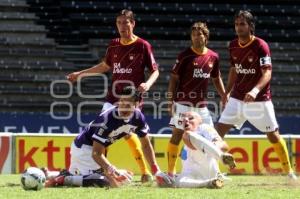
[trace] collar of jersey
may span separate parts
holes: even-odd
[[[133,40],[127,43],[125,43],[121,42],[121,37],[120,40],[120,44],[126,46],[126,45],[130,45],[135,42],[136,42],[139,37],[135,36],[137,37]]]
[[[239,41],[238,39],[238,45],[242,48],[248,47],[249,45],[253,43],[253,41],[257,38],[253,35],[252,39],[247,43],[244,45],[242,45]]]
[[[206,48],[207,50],[205,53],[198,53],[191,45],[190,49],[196,54],[199,55],[203,55],[207,54],[208,51],[208,48]]]
[[[134,114],[134,111],[130,116],[126,118],[120,117],[119,118],[125,122],[128,123],[130,121]],[[116,112],[119,117],[120,115],[119,110],[118,107]]]

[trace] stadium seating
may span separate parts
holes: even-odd
[[[189,26],[195,21],[201,20],[207,22],[211,33],[209,47],[217,51],[221,59],[221,68],[224,80],[226,81],[228,69],[228,54],[227,50],[228,42],[234,37],[233,22],[233,16],[236,10],[247,9],[252,10],[256,17],[256,34],[264,39],[270,44],[273,62],[273,97],[275,106],[279,115],[300,115],[299,95],[300,67],[300,39],[299,35],[300,31],[300,3],[296,1],[275,0],[271,2],[267,0],[257,1],[246,4],[236,0],[230,0],[223,3],[216,1],[203,1],[187,0],[183,2],[154,0],[134,1],[123,1],[113,0],[109,1],[59,0],[8,0],[0,2],[0,67],[5,73],[0,76],[1,80],[4,84],[0,86],[0,93],[4,94],[6,107],[2,105],[2,110],[13,111],[46,111],[54,100],[49,93],[52,80],[63,79],[67,73],[89,67],[97,63],[104,55],[110,39],[117,36],[115,25],[115,16],[118,11],[125,8],[132,9],[136,14],[137,27],[135,33],[150,41],[153,46],[156,58],[160,65],[160,76],[153,88],[150,95],[156,92],[163,93],[167,88],[170,70],[174,63],[177,55],[180,51],[189,46]],[[94,78],[86,80],[82,88],[84,93],[100,93],[104,90]],[[75,107],[83,99],[75,93],[69,100]],[[68,93],[66,85],[59,85],[55,88],[57,93]],[[75,84],[72,88],[75,92],[77,88]],[[165,98],[153,101],[158,103]],[[210,91],[214,90],[210,85]],[[152,111],[145,109],[147,113]],[[103,100],[97,98],[92,100]],[[34,109],[29,108],[34,105]],[[86,110],[91,111],[92,108]]]

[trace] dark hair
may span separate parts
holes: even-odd
[[[136,21],[135,20],[134,17],[134,13],[130,10],[124,9],[122,10],[118,13],[116,18],[120,16],[124,16],[130,20],[132,22]]]
[[[133,97],[135,102],[139,101],[141,97],[141,95],[139,91],[138,92],[134,86],[125,86],[122,91],[121,94],[122,95]]]
[[[241,17],[245,19],[250,27],[251,33],[252,34],[254,34],[255,30],[255,21],[253,16],[250,12],[250,11],[245,10],[241,10],[237,12],[236,13],[234,19],[235,21],[236,19]]]
[[[191,33],[194,30],[201,31],[205,37],[206,38],[205,45],[207,45],[209,38],[209,30],[206,24],[207,23],[201,22],[195,22],[191,27]]]

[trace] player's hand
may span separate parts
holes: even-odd
[[[138,88],[138,91],[141,93],[147,92],[150,88],[150,86],[146,83],[141,83]]]
[[[118,186],[120,186],[128,184],[133,180],[133,173],[129,171],[121,169],[117,169],[115,166],[111,165],[109,165],[105,170],[105,174],[113,179],[117,185]]]
[[[120,186],[121,185],[126,185],[131,183],[133,179],[133,175],[135,175],[131,172],[123,169],[117,169],[115,173],[114,177]]]
[[[76,82],[80,74],[80,72],[75,72],[68,74],[66,77],[67,79],[73,83],[74,82]]]
[[[253,102],[254,101],[256,96],[253,96],[249,91],[245,96],[243,100],[245,103]]]
[[[243,101],[247,103],[249,102],[253,102],[256,98],[258,94],[260,91],[257,87],[254,87],[251,91],[246,94]]]

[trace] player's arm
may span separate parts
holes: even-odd
[[[168,109],[171,117],[173,114],[173,101],[176,94],[177,84],[178,84],[179,76],[177,74],[171,73],[168,87],[168,96],[169,94],[168,101]]]
[[[262,68],[261,70],[262,76],[259,80],[255,87],[252,90],[246,94],[244,98],[244,102],[250,102],[254,101],[258,93],[265,87],[267,83],[271,80],[272,72],[270,68]]]
[[[96,163],[98,163],[100,167],[104,170],[104,174],[108,179],[110,183],[110,186],[114,187],[118,187],[122,185],[130,183],[132,179],[132,175],[134,174],[127,172],[122,172],[115,167],[115,166],[111,164],[105,156],[105,146],[95,141],[93,142],[92,157]]]
[[[258,51],[259,61],[259,65],[261,69],[261,73],[262,75],[260,79],[258,80],[257,84],[253,87],[251,91],[246,94],[244,98],[244,102],[251,102],[255,100],[258,94],[267,84],[271,79],[272,71],[272,66],[270,54],[270,50],[268,45],[264,42],[262,42],[257,50]]]
[[[158,165],[156,161],[154,150],[151,143],[149,138],[148,135],[143,136],[145,137],[140,137],[140,139],[142,147],[143,152],[146,159],[148,163],[151,166],[152,172],[154,175],[159,169]]]
[[[221,96],[222,104],[223,108],[224,108],[229,98],[230,94],[232,90],[237,77],[237,75],[236,71],[234,67],[230,67],[228,77],[227,83],[224,95],[219,95]]]
[[[66,76],[69,81],[73,82],[77,81],[78,78],[82,75],[92,76],[92,75],[104,73],[110,70],[110,66],[108,65],[103,61],[98,64],[94,66],[84,70],[78,71],[71,73]]]
[[[148,163],[151,167],[152,174],[155,175],[157,184],[162,184],[170,186],[174,184],[174,180],[169,176],[165,173],[161,172],[161,171],[156,161],[155,156],[154,150],[151,143],[149,138],[148,135],[144,135],[146,136],[140,137],[140,139],[141,143],[143,152],[148,162]]]
[[[116,169],[108,160],[105,156],[105,146],[95,141],[93,141],[92,156],[92,157],[99,166],[104,169],[105,173],[112,174],[115,170]]]
[[[227,84],[226,87],[225,92],[227,95],[231,93],[232,90],[237,77],[237,73],[236,72],[235,67],[230,67],[229,71]]]
[[[225,94],[225,90],[223,82],[221,76],[216,77],[218,78],[212,78],[213,83],[219,95],[222,96]]]
[[[139,91],[143,93],[144,92],[148,91],[152,86],[157,79],[159,75],[159,70],[157,69],[158,70],[154,70],[150,75],[148,79],[145,83],[141,83],[138,88]]]
[[[272,73],[270,69],[268,68],[263,68],[262,70],[261,68],[262,76],[259,80],[256,86],[254,86],[260,90],[262,90],[271,79]]]
[[[212,83],[213,81],[214,86],[216,89],[222,100],[223,107],[226,104],[227,100],[225,92],[225,90],[223,82],[221,76],[219,75],[218,77],[214,78],[212,78]]]

